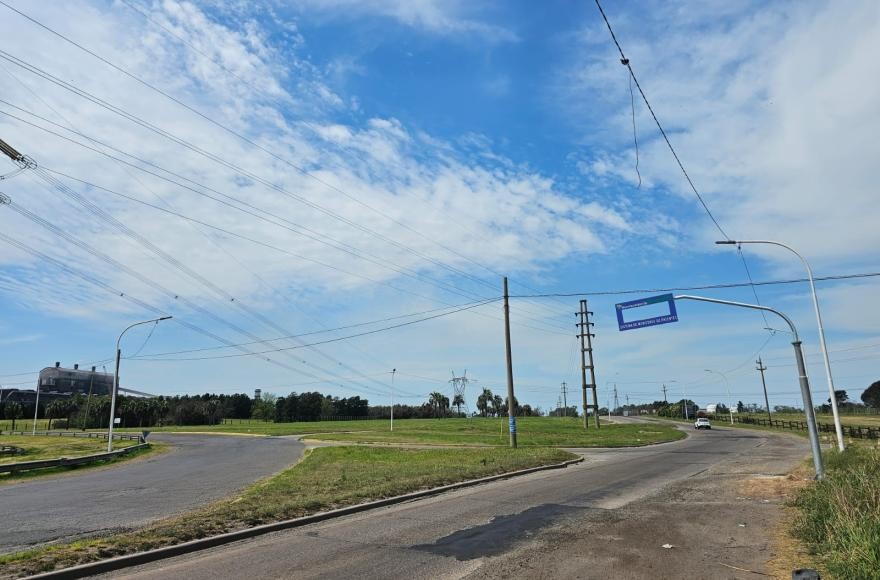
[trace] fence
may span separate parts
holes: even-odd
[[[71,458],[64,458],[4,464],[0,465],[0,473],[9,473],[14,474],[21,471],[59,467],[64,467],[82,465],[102,461],[119,457],[140,449],[144,449],[149,447],[149,443],[141,443],[136,445],[110,452],[106,452],[97,454]]]
[[[789,420],[765,419],[753,417],[742,417],[734,415],[733,419],[735,423],[752,424],[790,430],[807,430],[807,425],[806,421]],[[861,439],[880,439],[880,427],[842,425],[842,429],[844,436]],[[834,433],[835,429],[834,424],[820,423],[816,422],[818,431],[823,432]]]
[[[0,436],[4,435],[17,436],[30,436],[33,434],[39,436],[78,437],[102,439],[107,439],[107,432],[56,431],[39,431],[33,432],[28,430],[26,431],[0,431]],[[140,441],[143,437],[139,434],[119,433],[113,433],[113,439],[122,440]]]

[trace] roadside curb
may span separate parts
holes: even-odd
[[[542,471],[564,468],[584,461],[583,457],[555,464],[541,466],[470,480],[383,499],[293,519],[267,524],[156,549],[89,563],[30,576],[25,579],[75,579],[100,574],[149,563],[279,531],[295,528],[331,519],[441,494],[447,492]]]

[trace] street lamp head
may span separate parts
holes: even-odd
[[[170,315],[167,316],[164,316],[159,318],[158,320],[161,321],[171,319],[174,317]]]
[[[735,240],[720,240],[715,242],[716,245],[736,245],[738,242]]]

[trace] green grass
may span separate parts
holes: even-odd
[[[43,436],[15,436],[1,435],[0,440],[0,445],[10,445],[26,449],[26,455],[0,456],[0,464],[53,459],[64,457],[69,458],[105,452],[107,445],[106,440],[75,437]],[[136,441],[114,441],[114,450],[136,444]]]
[[[21,418],[15,420],[15,431],[31,431],[33,427],[33,417],[29,418]],[[9,419],[0,419],[0,431],[11,431],[12,429],[13,421]],[[39,431],[43,431],[47,430],[48,423],[48,419],[38,419],[36,422],[36,429]]]
[[[840,414],[841,424],[846,425],[870,427],[880,427],[880,415],[850,415]],[[773,419],[780,420],[806,421],[804,413],[772,413]],[[816,414],[817,422],[832,425],[835,423],[831,414]],[[766,413],[756,413],[752,414],[744,414],[747,416],[766,419],[767,417]]]
[[[417,419],[395,420],[393,432],[389,431],[389,422],[375,420],[284,423],[237,423],[209,426],[188,426],[159,428],[154,430],[213,432],[277,435],[307,434],[320,440],[380,443],[404,443],[438,445],[457,445],[504,446],[508,444],[507,419],[469,418],[450,419]],[[669,426],[656,424],[604,424],[597,430],[593,424],[585,431],[581,421],[571,418],[523,417],[517,419],[518,444],[524,446],[615,447],[641,445],[676,440],[684,437],[683,433]]]
[[[793,533],[806,544],[811,551],[817,555],[832,578],[880,579],[880,449],[861,446],[850,446],[844,453],[826,453],[826,478],[803,489],[792,502],[799,514],[793,527]]]
[[[141,530],[66,544],[54,545],[0,557],[0,577],[16,577],[178,543],[269,522],[281,520],[437,486],[536,466],[561,462],[577,457],[565,451],[549,448],[515,449],[478,448],[456,449],[412,449],[342,446],[313,449],[299,464],[249,488],[239,495],[187,514],[158,522]]]

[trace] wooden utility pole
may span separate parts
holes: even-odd
[[[664,384],[663,383],[662,390],[664,394],[664,403],[668,403],[667,398],[667,386]]]
[[[517,448],[516,421],[515,414],[513,374],[512,367],[509,303],[508,281],[507,277],[503,277],[503,293],[506,359],[507,375],[508,408],[510,447]]]
[[[761,376],[766,408],[768,416],[768,420],[772,421],[772,417],[770,409],[767,391],[764,372],[767,368],[762,362],[760,356],[756,362],[757,364],[756,370],[760,372]]]
[[[588,318],[594,313],[587,310],[587,300],[583,299],[580,302],[580,311],[576,313],[579,317],[578,327],[579,331],[578,336],[581,341],[582,381],[582,400],[584,416],[584,429],[588,428],[588,409],[593,408],[596,428],[599,428],[599,409],[593,357],[593,352],[591,340],[595,335],[590,332],[590,327],[594,325]],[[587,392],[588,387],[592,392],[593,404],[589,406]],[[587,373],[589,369],[589,384],[587,380]]]

